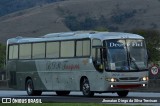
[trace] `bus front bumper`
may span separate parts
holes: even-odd
[[[117,90],[115,89],[120,90],[130,90],[140,88],[147,88],[148,86],[148,82],[146,81],[143,81],[139,82],[110,82],[109,85],[109,89],[112,90]]]

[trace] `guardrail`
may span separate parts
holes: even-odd
[[[7,88],[8,86],[8,79],[6,77],[6,72],[4,71],[0,71],[0,88]]]
[[[8,86],[8,80],[0,80],[0,88],[7,88]]]

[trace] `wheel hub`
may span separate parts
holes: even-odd
[[[32,85],[30,84],[28,84],[28,92],[32,92]]]
[[[84,90],[87,94],[88,93],[90,86],[89,88],[89,84],[85,83],[83,87],[83,92]]]

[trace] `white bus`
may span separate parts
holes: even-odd
[[[9,82],[10,87],[15,88],[19,90],[26,90],[29,95],[40,95],[44,91],[55,91],[59,95],[69,95],[70,91],[82,91],[84,96],[92,96],[96,93],[113,92],[117,93],[121,98],[127,96],[129,91],[133,89],[146,88],[148,83],[148,75],[147,62],[148,58],[147,53],[145,42],[143,37],[139,35],[127,33],[109,32],[83,31],[78,31],[74,32],[53,33],[37,38],[27,38],[19,37],[8,39],[7,44],[7,70],[9,74],[10,81]]]

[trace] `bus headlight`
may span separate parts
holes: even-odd
[[[145,77],[141,78],[141,81],[148,81],[150,79],[148,77]]]
[[[117,82],[117,79],[115,78],[107,78],[106,80],[110,82]]]

